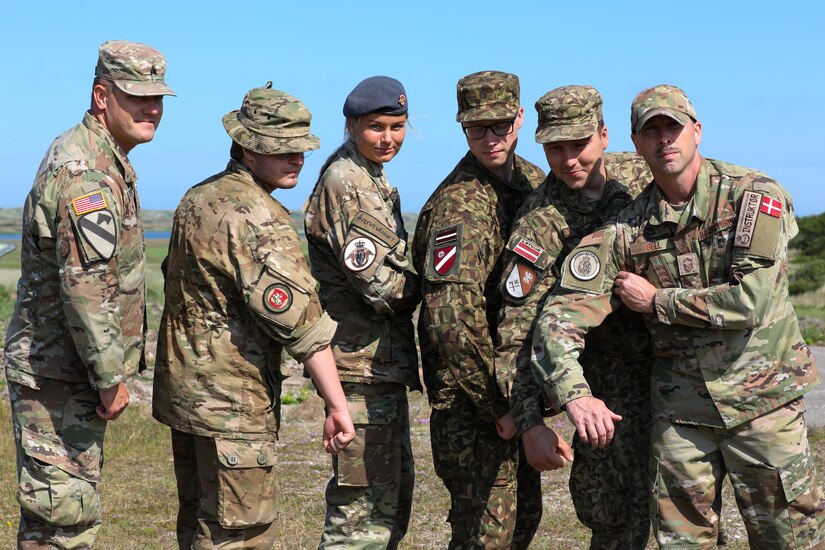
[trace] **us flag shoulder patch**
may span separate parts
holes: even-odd
[[[107,203],[102,191],[96,191],[72,200],[72,206],[76,215],[79,216],[86,213],[107,208]]]

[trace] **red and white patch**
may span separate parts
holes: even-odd
[[[512,250],[516,253],[530,262],[535,264],[543,252],[544,252],[542,248],[525,239],[521,239]]]
[[[457,239],[458,235],[458,231],[456,227],[452,227],[444,230],[439,231],[436,233],[434,241],[436,245],[443,244]]]
[[[538,277],[536,272],[528,267],[516,262],[511,270],[506,281],[505,286],[508,295],[514,298],[522,298],[530,293]]]
[[[268,310],[274,313],[282,313],[288,310],[292,303],[293,298],[292,293],[288,286],[276,283],[268,287],[264,293],[263,299],[264,305]]]
[[[778,200],[768,196],[764,196],[762,200],[760,211],[766,214],[776,218],[780,217],[782,210],[782,203]]]
[[[457,254],[457,245],[451,245],[446,247],[436,248],[435,250],[433,262],[434,262],[433,266],[436,272],[441,275],[448,273],[453,266],[455,262]]]

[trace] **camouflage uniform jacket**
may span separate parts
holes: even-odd
[[[152,412],[157,420],[179,431],[205,436],[255,440],[274,440],[280,421],[281,355],[283,348],[299,362],[329,344],[335,325],[321,309],[299,239],[286,209],[259,185],[250,171],[242,163],[230,161],[226,170],[189,189],[176,210],[166,267],[165,304],[159,332]]]
[[[7,330],[4,359],[8,380],[34,388],[38,387],[37,377],[89,383],[97,390],[112,387],[132,376],[144,365],[145,319],[145,246],[136,185],[136,175],[126,155],[105,127],[88,112],[82,122],[57,138],[46,153],[24,206],[21,269],[16,306]]]
[[[435,409],[448,409],[457,399],[468,400],[477,408],[480,418],[490,422],[504,415],[510,408],[495,381],[494,352],[498,343],[497,318],[503,299],[498,287],[502,271],[502,257],[516,213],[530,193],[539,186],[545,175],[541,169],[517,156],[514,163],[515,172],[511,182],[502,181],[486,169],[468,152],[427,201],[419,217],[413,244],[413,260],[416,270],[423,275],[422,287],[423,298],[418,327],[425,381],[430,402]]]
[[[420,390],[417,355],[411,315],[419,301],[418,278],[411,270],[407,256],[407,233],[404,227],[397,190],[391,187],[384,175],[382,165],[365,159],[351,140],[343,144],[322,176],[306,205],[305,228],[313,274],[320,284],[319,296],[325,309],[339,324],[333,340],[333,350],[341,380],[362,383],[401,383]]]
[[[645,315],[651,333],[655,357],[651,400],[654,416],[673,422],[730,428],[764,414],[800,396],[820,382],[809,350],[800,334],[798,323],[788,297],[787,244],[798,232],[789,195],[776,182],[763,175],[733,165],[705,159],[702,164],[693,197],[681,212],[669,205],[656,185],[651,185],[611,224],[584,238],[566,260],[559,285],[569,292],[552,298],[539,319],[533,345],[533,371],[556,408],[590,392],[577,359],[587,331],[622,303],[610,290],[619,269],[643,276],[657,288],[653,314]]]
[[[499,325],[501,343],[496,350],[496,375],[501,391],[509,399],[515,422],[520,432],[543,423],[541,391],[533,378],[529,362],[532,325],[558,278],[564,260],[582,238],[613,218],[637,196],[652,178],[646,164],[640,156],[628,153],[606,153],[605,166],[608,178],[601,199],[590,199],[571,189],[552,173],[527,200],[520,210],[506,249],[500,288],[505,301]],[[603,325],[588,334],[581,362],[587,379],[594,392],[600,397],[610,392],[625,391],[636,384],[644,384],[643,393],[649,386],[650,371],[638,373],[616,372],[612,365],[617,362],[628,365],[647,365],[652,354],[649,337],[641,316],[622,307]]]

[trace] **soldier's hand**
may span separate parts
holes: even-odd
[[[647,280],[633,273],[620,271],[615,279],[613,293],[620,297],[625,306],[633,311],[641,313],[653,313],[653,302],[657,289]]]
[[[346,447],[353,439],[355,435],[355,429],[348,410],[344,409],[342,410],[330,410],[325,420],[323,434],[323,446],[326,452],[333,455],[336,454]]]
[[[600,448],[605,446],[612,440],[614,433],[614,423],[622,420],[621,416],[614,413],[607,408],[602,400],[589,396],[583,396],[567,403],[565,407],[568,417],[575,427],[581,440],[594,448]]]
[[[516,435],[516,427],[511,412],[508,413],[496,420],[495,424],[498,435],[504,440],[508,440]]]
[[[573,458],[572,450],[565,440],[557,435],[555,431],[541,424],[527,430],[521,435],[526,458],[529,464],[539,471],[555,470],[562,467],[568,462],[572,462]]]
[[[95,408],[98,416],[108,421],[114,421],[123,411],[128,406],[130,398],[126,384],[122,382],[117,385],[98,391],[102,403]]]

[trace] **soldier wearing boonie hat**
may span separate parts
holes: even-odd
[[[319,548],[350,546],[396,548],[406,533],[411,513],[415,472],[411,447],[407,389],[420,389],[412,315],[419,301],[418,280],[407,260],[408,235],[403,222],[398,193],[385,176],[384,165],[396,156],[404,140],[409,104],[405,87],[397,79],[379,75],[364,79],[353,88],[342,104],[348,138],[327,160],[305,208],[305,229],[313,274],[319,282],[319,296],[326,311],[340,324],[333,340],[336,363],[356,426],[356,443],[333,459],[333,475],[326,488],[326,517]]]
[[[153,417],[170,427],[179,500],[177,537],[180,548],[223,546],[237,543],[250,548],[273,548],[276,535],[276,481],[273,470],[280,413],[281,374],[279,361],[283,350],[304,365],[326,403],[329,427],[324,428],[324,448],[331,453],[339,452],[355,436],[329,344],[337,325],[322,309],[289,212],[269,193],[294,187],[304,163],[304,152],[319,148],[319,139],[310,132],[311,115],[302,102],[287,93],[271,88],[271,82],[247,92],[241,108],[225,114],[223,124],[232,141],[227,169],[190,188],[175,212],[165,279],[165,304],[159,332],[153,396]]]
[[[507,244],[500,286],[505,302],[499,326],[500,344],[496,351],[496,373],[501,391],[509,397],[514,420],[523,442],[528,462],[541,471],[573,458],[555,433],[544,425],[542,392],[532,375],[530,360],[533,321],[557,283],[557,268],[582,238],[615,217],[647,184],[651,177],[642,158],[632,153],[605,153],[609,134],[603,120],[601,95],[593,86],[562,86],[546,93],[534,103],[539,117],[535,140],[542,145],[551,171],[544,182],[524,203]],[[580,357],[591,392],[623,416],[610,446],[595,453],[590,450],[591,442],[575,433],[573,441],[574,459],[570,475],[570,494],[579,519],[592,531],[590,548],[645,549],[649,535],[647,464],[649,420],[649,377],[651,349],[642,316],[622,309],[599,329],[586,335],[587,345],[599,351]]]
[[[46,153],[24,206],[21,252],[22,269],[15,308],[6,333],[4,359],[11,403],[18,464],[20,516],[18,539],[19,548],[91,548],[101,523],[101,508],[97,490],[103,463],[103,445],[107,422],[116,419],[128,404],[129,394],[125,384],[144,364],[145,261],[143,232],[134,170],[127,155],[136,145],[151,141],[162,116],[162,95],[172,93],[163,81],[167,63],[156,49],[134,42],[114,41],[101,44],[90,108],[80,123],[57,138]]]
[[[482,71],[462,77],[457,84],[457,119],[467,139],[469,151],[431,196],[420,215],[413,244],[413,262],[422,279],[423,300],[418,327],[425,381],[433,410],[430,424],[435,470],[451,494],[451,508],[448,518],[452,528],[451,548],[477,547],[527,548],[542,517],[539,473],[519,458],[520,448],[506,398],[497,388],[492,359],[498,329],[488,321],[496,318],[503,297],[497,287],[501,273],[500,260],[515,214],[530,192],[545,178],[541,170],[514,153],[523,118],[518,76],[500,71]]]
[[[631,138],[652,172],[653,181],[611,224],[582,239],[565,261],[557,288],[560,296],[549,299],[538,322],[532,365],[536,380],[552,381],[541,386],[554,408],[563,407],[576,418],[578,429],[602,431],[607,442],[614,419],[605,404],[593,399],[588,411],[570,405],[591,395],[579,362],[591,347],[582,348],[583,336],[598,328],[606,316],[621,306],[646,315],[654,352],[651,386],[651,485],[655,488],[650,505],[654,533],[660,548],[712,548],[717,542],[724,477],[729,477],[752,548],[825,548],[825,502],[817,485],[805,424],[803,395],[821,382],[788,297],[787,260],[788,241],[798,232],[790,196],[779,184],[761,172],[702,157],[699,151],[703,129],[687,96],[673,85],[659,85],[638,93],[631,105]]]

